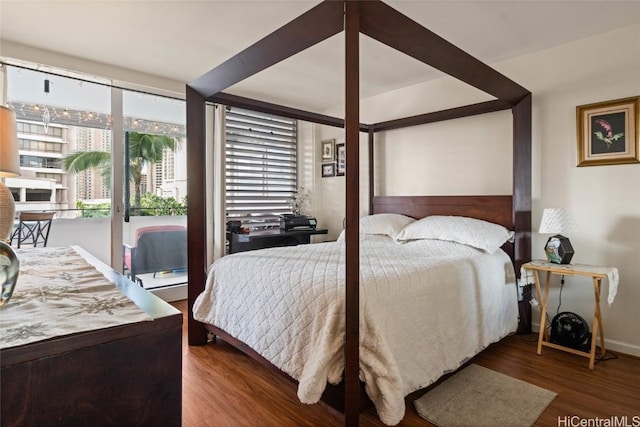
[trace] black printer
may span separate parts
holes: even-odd
[[[309,229],[316,230],[317,221],[315,218],[302,215],[284,214],[280,216],[280,229],[288,231],[288,230],[301,229]]]

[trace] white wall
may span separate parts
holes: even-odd
[[[345,216],[345,196],[344,192],[345,182],[345,176],[322,177],[321,170],[322,164],[321,157],[321,141],[334,138],[336,143],[344,143],[345,141],[343,129],[331,127],[317,127],[319,132],[315,140],[315,156],[317,160],[315,165],[316,185],[313,192],[319,196],[313,203],[318,209],[314,213],[318,220],[318,226],[329,230],[324,240],[335,240],[342,229]],[[360,191],[359,210],[361,215],[366,215],[368,211],[368,142],[367,135],[360,133]]]
[[[620,30],[545,51],[507,64],[505,69],[521,73],[529,82],[521,80],[534,94],[534,103],[537,117],[534,125],[539,134],[536,141],[538,164],[534,164],[534,179],[533,224],[537,227],[544,207],[563,207],[570,210],[581,230],[570,236],[576,253],[572,262],[618,267],[620,274],[620,285],[617,298],[610,307],[604,302],[602,309],[605,337],[609,348],[640,356],[640,312],[637,307],[640,302],[640,176],[640,164],[604,166],[577,167],[576,106],[597,102],[640,95],[640,24]],[[591,322],[593,310],[593,290],[589,279],[567,277],[563,292],[561,311],[574,311]],[[533,233],[533,255],[542,259],[544,243],[549,236]],[[554,315],[558,305],[558,285],[550,297],[550,306]],[[600,52],[606,52],[606,59],[600,60]],[[603,286],[603,294],[608,293],[608,286]],[[526,70],[527,61],[531,66],[532,70]],[[536,63],[544,65],[533,68]]]
[[[510,112],[497,112],[485,115],[379,133],[375,137],[375,177],[374,190],[376,195],[512,194],[512,133]],[[492,97],[452,78],[444,78],[401,89],[363,100],[361,104],[361,122],[370,124],[488,100]],[[322,195],[322,212],[317,214],[320,225],[329,227],[329,237],[335,239],[342,228],[345,209],[344,176],[317,179]],[[366,134],[360,133],[360,211],[362,215],[368,213],[368,138]],[[326,126],[317,126],[321,130],[316,142],[316,152],[320,153],[320,140],[334,138],[339,142],[345,142],[344,130]],[[323,113],[337,117],[343,117],[343,106],[339,105]],[[320,162],[316,170],[320,177]]]
[[[12,58],[35,63],[88,74],[102,78],[112,79],[116,85],[134,89],[154,88],[154,92],[158,93],[158,90],[166,91],[165,93],[172,96],[179,94],[184,94],[186,83],[125,69],[107,64],[95,62],[72,56],[36,48],[5,40],[0,40],[0,51],[2,56],[6,58]]]
[[[609,285],[604,286],[602,311],[607,348],[640,356],[640,282],[640,164],[584,167],[577,168],[576,106],[614,99],[640,95],[640,24],[495,64],[494,68],[533,92],[533,242],[532,255],[535,260],[544,258],[543,246],[548,236],[536,233],[543,208],[560,207],[570,210],[581,230],[569,236],[576,251],[573,262],[613,266],[620,270],[620,284],[617,298],[610,307],[605,303]],[[511,113],[499,112],[487,115],[386,132],[376,146],[376,158],[385,157],[385,163],[376,172],[376,195],[510,194],[512,189],[511,168]],[[370,123],[482,101],[489,98],[448,77],[363,100],[361,104],[361,122]],[[320,178],[320,164],[318,160],[316,173],[322,211],[316,213],[322,225],[330,225],[332,237],[339,232],[344,211],[344,178]],[[593,288],[589,278],[567,278],[562,295],[561,311],[573,311],[584,317],[591,325],[593,314]],[[314,149],[319,153],[320,140],[335,137],[344,142],[342,131],[320,126]],[[553,317],[558,305],[559,281],[555,279],[548,306]],[[341,106],[325,113],[341,116]],[[539,313],[534,309],[534,330],[537,325]],[[362,150],[362,163],[366,161],[366,150]],[[361,183],[366,186],[366,175],[362,174]]]

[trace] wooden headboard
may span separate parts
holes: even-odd
[[[514,230],[512,195],[497,196],[490,195],[486,196],[373,196],[371,214],[382,213],[397,213],[412,217],[417,219],[432,215],[453,215],[470,217],[492,222],[502,225],[510,230]]]
[[[512,195],[487,195],[485,196],[373,196],[371,208],[371,214],[384,213],[394,213],[401,214],[418,219],[433,215],[452,215],[469,217],[487,221],[502,225],[510,230],[514,230]],[[513,243],[506,243],[502,248],[514,261],[515,266]]]

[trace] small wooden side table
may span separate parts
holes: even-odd
[[[605,340],[600,305],[600,299],[602,279],[614,274],[617,278],[617,268],[578,264],[557,264],[544,261],[532,261],[523,265],[522,268],[532,272],[535,284],[538,301],[540,301],[541,316],[537,350],[537,354],[541,355],[542,347],[546,346],[589,358],[589,369],[593,371],[596,351],[596,339],[600,336],[601,352],[602,357],[606,354]],[[593,329],[590,351],[586,352],[550,342],[546,327],[546,316],[551,274],[570,276],[584,276],[591,277],[593,282],[595,302]],[[544,295],[543,293],[539,276],[539,272],[546,272],[546,279],[544,285]]]

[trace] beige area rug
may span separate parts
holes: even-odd
[[[498,427],[531,427],[540,415],[557,395],[556,393],[472,363],[413,402],[420,416],[439,427]]]

